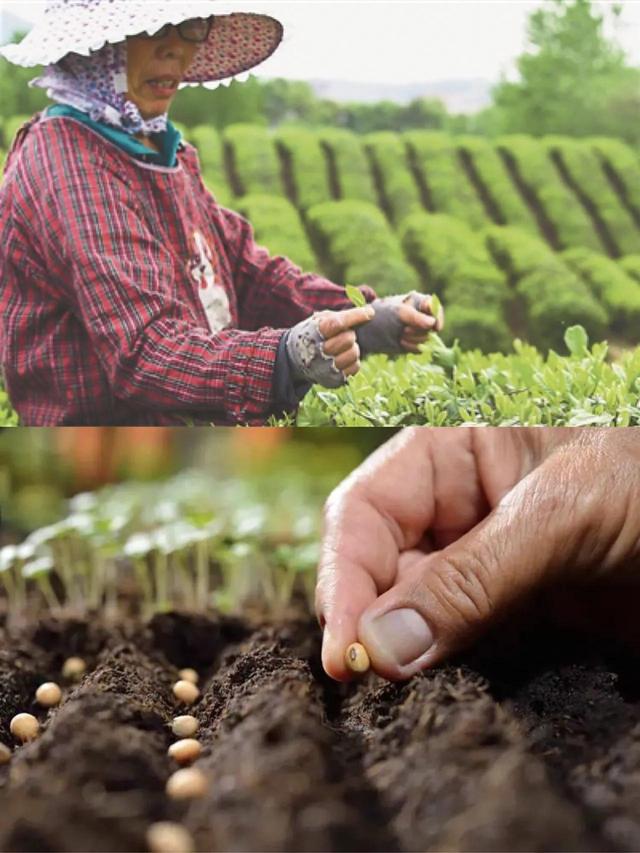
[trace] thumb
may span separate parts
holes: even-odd
[[[576,492],[585,484],[565,470],[560,478],[555,465],[544,464],[517,484],[482,522],[443,550],[426,556],[399,577],[397,584],[378,598],[361,616],[358,625],[358,639],[366,646],[374,671],[389,679],[405,679],[426,667],[439,662],[467,645],[554,575],[562,574],[562,567],[573,565],[586,539],[590,500],[586,502],[585,513],[576,513]]]

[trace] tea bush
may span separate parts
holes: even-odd
[[[228,161],[232,163],[239,186],[239,195],[258,193],[279,196],[284,195],[281,179],[279,161],[272,138],[266,128],[245,124],[235,124],[227,127],[223,133],[223,141],[231,155]]]
[[[640,326],[640,283],[627,274],[616,262],[604,256],[586,249],[575,248],[563,252],[562,257],[569,267],[587,283],[593,293],[609,314],[610,324],[613,331],[635,337]]]
[[[457,337],[465,342],[465,347],[478,347],[486,351],[508,349],[513,337],[506,322],[504,310],[510,296],[504,273],[493,262],[482,237],[457,219],[441,214],[416,213],[406,218],[400,231],[401,240],[406,256],[421,273],[425,289],[441,295],[446,305],[445,341]]]
[[[476,229],[492,222],[467,175],[457,154],[452,138],[444,134],[421,131],[410,131],[403,135],[411,161],[427,187],[429,197],[435,212],[448,214],[457,218]]]
[[[326,158],[316,134],[304,128],[280,128],[275,135],[276,144],[284,159],[284,167],[289,176],[296,206],[305,212],[310,206],[332,199],[329,183]]]
[[[377,207],[363,202],[346,200],[328,202],[312,207],[307,214],[307,220],[313,242],[318,245],[321,257],[330,259],[327,272],[337,283],[370,284],[382,296],[421,288],[418,274],[404,259],[400,242]]]
[[[591,220],[572,192],[565,184],[540,140],[524,135],[513,135],[500,138],[497,143],[499,152],[518,174],[522,182],[541,209],[552,228],[560,248],[583,246],[599,251],[605,250]]]
[[[487,230],[487,244],[494,258],[509,277],[515,292],[522,302],[527,339],[545,348],[559,347],[562,343],[564,331],[568,325],[576,323],[584,326],[591,337],[601,339],[609,321],[608,314],[596,300],[585,283],[563,262],[562,258],[551,250],[541,241],[515,228],[495,226]]]
[[[573,181],[579,188],[581,193],[595,209],[615,248],[617,256],[640,251],[640,235],[631,216],[623,206],[606,177],[601,167],[597,156],[586,142],[558,137],[549,137],[544,140],[544,145],[551,154],[559,158]]]
[[[497,213],[497,223],[520,227],[540,237],[540,234],[535,217],[521,196],[507,171],[504,163],[493,144],[486,139],[468,136],[460,138],[457,144],[460,151],[468,157]]]
[[[236,201],[235,209],[246,217],[254,227],[256,240],[267,248],[271,255],[285,255],[304,270],[311,272],[317,270],[318,263],[310,246],[297,211],[286,199],[265,195],[246,195]]]
[[[640,159],[635,151],[629,146],[620,140],[608,138],[591,138],[589,143],[601,162],[610,172],[620,186],[628,204],[636,215],[636,222],[640,221]]]
[[[368,358],[359,373],[344,387],[335,391],[315,388],[305,398],[297,419],[299,426],[373,426],[394,427],[411,425],[450,426],[531,426],[535,425],[584,426],[619,426],[640,425],[640,348],[626,352],[617,363],[607,362],[607,343],[594,344],[589,350],[587,336],[582,326],[568,328],[564,338],[570,354],[564,357],[551,350],[545,358],[536,348],[515,340],[513,353],[485,355],[479,351],[462,352],[458,345],[448,347],[434,334],[420,355],[393,359],[380,355]]]
[[[381,197],[385,208],[388,212],[391,222],[397,227],[407,215],[417,211],[424,210],[417,185],[408,165],[405,147],[400,136],[392,132],[371,133],[363,138],[363,143],[368,155],[372,170],[377,177]]]
[[[319,132],[318,137],[327,154],[334,173],[337,186],[337,197],[341,199],[350,199],[368,202],[377,205],[378,201],[371,172],[364,149],[359,138],[349,131],[337,128],[327,128]]]

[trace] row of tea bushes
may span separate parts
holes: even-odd
[[[222,135],[225,148],[225,160],[232,185],[237,196],[253,194],[280,196],[284,195],[279,160],[272,136],[266,128],[245,124],[238,124],[227,127]]]
[[[636,255],[630,255],[620,259],[617,264],[624,270],[624,272],[637,282],[640,282],[640,254]]]
[[[544,236],[532,211],[525,201],[505,167],[505,163],[498,150],[490,141],[484,138],[470,136],[461,138],[458,142],[458,150],[469,171],[474,173],[476,181],[480,185],[487,204],[492,212],[492,217],[498,224],[513,225],[540,236]]]
[[[271,255],[282,255],[289,258],[303,270],[309,272],[318,271],[319,265],[308,240],[307,236],[297,211],[289,201],[281,197],[257,194],[244,196],[236,201],[235,209],[250,221],[254,229],[257,242],[268,247]]]
[[[465,171],[459,158],[454,138],[448,135],[424,131],[411,131],[404,134],[404,138],[410,163],[414,171],[418,185],[423,187],[428,206],[435,212],[444,213],[455,217],[476,229],[488,225],[491,221],[485,206]]]
[[[508,350],[513,336],[506,319],[505,308],[511,297],[504,273],[496,266],[488,251],[482,236],[457,219],[441,214],[428,214],[423,212],[414,214],[406,219],[401,230],[401,242],[407,257],[420,273],[425,289],[441,295],[446,306],[446,326],[444,336],[446,340],[461,339],[466,347],[477,347],[485,351]]]
[[[608,314],[582,279],[571,270],[559,255],[550,250],[546,244],[516,228],[492,226],[487,232],[487,244],[494,259],[508,276],[512,289],[523,305],[523,316],[526,338],[544,348],[561,346],[564,331],[569,324],[579,324],[586,329],[591,338],[601,340],[609,323]]]
[[[588,145],[580,141],[558,137],[545,139],[545,145],[552,158],[566,176],[568,182],[576,188],[576,192],[583,200],[584,205],[591,211],[592,218],[597,224],[601,239],[610,254],[617,256],[640,251],[640,233],[632,217],[625,208],[600,165],[597,153]]]
[[[327,128],[319,132],[319,139],[327,157],[332,188],[335,197],[341,199],[350,199],[367,202],[377,206],[378,200],[373,175],[365,150],[358,137],[352,133],[343,129],[333,128]]]
[[[283,168],[290,182],[289,193],[297,207],[304,213],[312,206],[332,199],[326,157],[317,134],[304,128],[280,128],[275,135],[276,145],[283,161]]]
[[[605,250],[587,213],[563,180],[540,140],[524,135],[515,135],[499,139],[498,148],[515,180],[520,182],[522,192],[527,194],[531,205],[535,205],[547,229],[547,238],[554,248],[585,247],[600,251]]]
[[[365,202],[348,200],[326,202],[312,207],[307,213],[307,222],[312,241],[317,247],[327,273],[335,282],[357,284],[366,283],[374,287],[380,296],[421,289],[420,279],[414,268],[407,263],[399,240],[378,208]]]
[[[586,333],[579,325],[567,329],[564,338],[570,354],[564,357],[552,351],[545,355],[533,347],[515,340],[513,353],[485,355],[478,351],[462,351],[456,346],[448,348],[433,334],[422,355],[392,359],[379,354],[366,359],[361,370],[346,387],[332,391],[315,387],[304,400],[296,422],[301,426],[363,426],[393,427],[413,425],[448,426],[472,425],[519,426],[640,426],[640,347],[626,352],[614,364],[607,361],[607,344],[598,342],[589,349]]]
[[[640,324],[640,282],[627,273],[622,266],[609,258],[586,249],[575,248],[562,252],[562,258],[575,273],[587,283],[593,293],[608,313],[608,325],[612,331],[629,338],[636,338]]]
[[[589,141],[592,149],[596,153],[605,172],[628,208],[637,225],[640,225],[640,157],[627,145],[619,140],[608,138],[594,138]]]
[[[363,142],[378,190],[381,204],[390,222],[397,228],[405,217],[425,209],[416,182],[407,165],[405,147],[399,134],[387,131],[370,134],[364,137]]]

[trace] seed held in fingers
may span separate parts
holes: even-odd
[[[180,680],[173,685],[173,692],[176,698],[181,702],[189,705],[196,701],[200,694],[199,690],[195,684],[185,680]]]
[[[87,668],[86,663],[81,657],[70,657],[65,662],[62,670],[62,674],[65,679],[72,681],[80,680],[85,673]]]
[[[14,737],[24,743],[32,740],[36,738],[39,732],[40,727],[38,721],[33,715],[26,713],[20,713],[12,718],[10,725],[10,732]]]
[[[190,682],[194,684],[198,684],[199,680],[199,675],[195,669],[191,668],[184,668],[179,671],[179,675],[180,679]]]
[[[347,649],[345,655],[345,663],[350,670],[357,673],[365,673],[370,667],[370,662],[368,654],[363,645],[359,643],[352,643]]]
[[[146,835],[146,840],[151,853],[193,853],[194,849],[194,845],[193,840],[190,834],[184,827],[179,824],[167,821],[154,823],[148,829]]]
[[[0,765],[6,764],[10,761],[12,756],[12,752],[10,748],[4,744],[0,744]]]
[[[201,771],[196,768],[184,768],[177,771],[170,776],[167,782],[166,789],[167,793],[172,799],[179,800],[183,800],[197,798],[204,796],[208,788],[208,782],[206,777]]]
[[[53,682],[46,682],[38,687],[35,696],[37,703],[44,707],[54,707],[60,703],[62,696],[62,692],[59,686]]]
[[[185,738],[175,742],[169,747],[168,752],[169,756],[182,765],[190,764],[197,759],[201,752],[202,748],[198,740],[191,738]]]
[[[199,723],[197,719],[190,715],[182,715],[174,718],[172,722],[172,730],[175,735],[181,738],[190,738],[198,731]]]

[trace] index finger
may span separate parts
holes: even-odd
[[[326,673],[338,680],[348,680],[352,675],[347,669],[343,657],[347,646],[359,640],[358,625],[362,613],[397,582],[402,572],[402,562],[407,552],[421,545],[425,533],[429,532],[436,548],[443,548],[470,530],[488,511],[470,430],[451,428],[428,429],[417,427],[404,430],[378,449],[333,492],[325,506],[325,522],[316,593],[316,612],[324,630],[322,660]],[[509,441],[509,437],[501,434],[494,439]]]
[[[374,309],[369,306],[362,306],[335,312],[330,312],[319,317],[318,328],[325,339],[370,321],[375,315]]]

